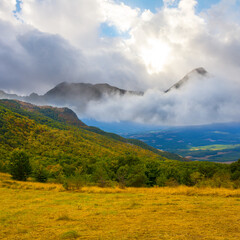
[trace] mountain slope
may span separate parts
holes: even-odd
[[[134,145],[115,140],[99,134],[91,132],[83,128],[63,124],[55,120],[49,123],[48,122],[40,124],[40,122],[44,119],[43,115],[32,115],[31,118],[23,114],[16,113],[15,108],[11,102],[11,106],[5,107],[3,102],[0,106],[0,161],[1,169],[4,169],[10,156],[11,151],[16,148],[24,149],[30,155],[34,162],[38,161],[46,167],[56,166],[53,168],[56,168],[59,164],[66,171],[67,166],[74,169],[81,166],[85,166],[85,171],[93,171],[88,168],[94,168],[96,164],[102,162],[102,164],[110,165],[113,167],[119,159],[129,157],[141,161],[154,160],[161,161],[167,159],[150,151]],[[22,108],[22,112],[27,111]],[[17,101],[15,105],[19,105]],[[28,113],[31,115],[32,111]]]
[[[60,129],[67,129],[67,126],[65,124],[78,127],[87,131],[92,132],[123,143],[135,145],[147,150],[151,151],[156,154],[173,160],[187,161],[187,160],[178,155],[167,152],[160,151],[136,139],[127,139],[120,136],[116,134],[105,132],[98,128],[85,125],[82,121],[79,120],[75,113],[71,110],[67,108],[56,108],[48,106],[37,106],[27,103],[15,100],[0,100],[0,106],[3,106],[14,112],[25,116],[41,124]]]
[[[71,109],[67,108],[59,108],[48,106],[38,106],[28,103],[16,100],[10,100],[2,99],[4,100],[0,100],[0,105],[10,109],[12,111],[16,113],[22,114],[31,118],[34,116],[38,115],[39,117],[42,116],[49,117],[47,118],[54,120],[52,121],[57,121],[64,124],[67,124],[79,127],[84,126],[86,126],[83,122],[79,120],[77,116]],[[39,123],[44,123],[45,118],[44,120]]]
[[[191,81],[191,79],[198,78],[202,78],[207,76],[208,74],[208,73],[204,68],[200,67],[201,68],[197,68],[193,70],[185,76],[179,81],[167,90],[164,92],[166,93],[172,90],[173,89],[179,89],[185,85],[188,81]]]

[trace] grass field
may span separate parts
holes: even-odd
[[[22,183],[10,180],[8,175],[0,174],[0,239],[13,240],[54,239],[131,239],[198,240],[208,239],[229,240],[240,239],[240,190],[214,189],[202,189],[185,187],[169,188],[140,188],[136,189],[132,188],[120,189],[89,187],[82,188],[80,192],[65,192],[59,184]]]
[[[219,151],[228,149],[232,149],[239,148],[240,146],[240,144],[227,145],[223,145],[218,144],[214,145],[209,145],[203,146],[193,147],[188,150],[193,151],[206,150],[213,151]]]

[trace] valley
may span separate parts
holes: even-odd
[[[204,125],[200,126],[178,127],[166,127],[162,129],[133,134],[124,134],[122,135],[131,138],[135,138],[140,140],[156,148],[178,154],[189,159],[194,160],[220,162],[232,162],[238,160],[240,156],[240,123],[220,123],[218,124]]]

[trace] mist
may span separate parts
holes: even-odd
[[[228,81],[212,77],[209,77],[204,79],[200,78],[189,82],[180,89],[174,89],[167,93],[154,89],[147,90],[143,96],[125,95],[127,96],[116,96],[111,98],[107,97],[97,102],[89,102],[85,111],[81,112],[76,109],[80,118],[90,118],[105,122],[110,122],[131,121],[143,124],[162,125],[197,125],[222,122],[239,122],[240,116],[240,111],[239,107],[240,101],[239,93],[240,87],[236,86],[228,85]]]

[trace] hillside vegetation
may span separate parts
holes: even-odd
[[[66,189],[73,189],[80,188],[82,185],[97,184],[101,186],[112,186],[118,184],[123,187],[126,186],[166,186],[164,185],[175,186],[180,184],[191,185],[238,188],[239,186],[240,170],[240,162],[230,165],[226,165],[210,163],[173,161],[165,157],[174,155],[163,153],[164,155],[159,151],[140,142],[131,142],[114,134],[109,134],[97,129],[86,126],[79,120],[76,117],[75,113],[68,109],[61,109],[49,107],[39,107],[21,102],[10,100],[0,100],[0,171],[5,172],[12,172],[12,166],[17,166],[18,156],[28,156],[30,163],[33,177],[42,182],[49,180],[63,183]],[[14,177],[18,180],[18,175]]]

